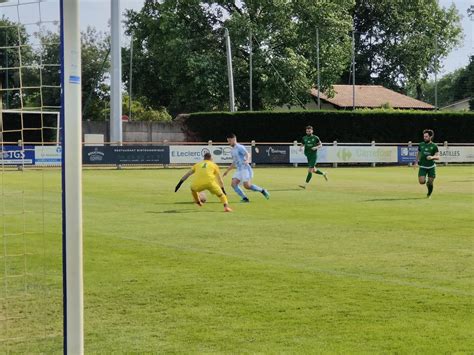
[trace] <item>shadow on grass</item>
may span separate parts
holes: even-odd
[[[378,202],[378,201],[382,202],[399,201],[415,200],[419,200],[428,199],[425,197],[413,197],[411,198],[386,198],[370,199],[360,201],[362,202]]]
[[[269,190],[270,193],[274,192],[278,192],[295,191],[305,191],[304,189],[300,188],[294,188],[290,189],[273,189]]]
[[[185,210],[175,210],[155,211],[148,211],[145,213],[156,214],[173,214],[192,213],[217,213],[222,211],[211,210],[193,209],[187,209]]]
[[[180,201],[182,202],[176,202],[154,203],[157,205],[194,205],[195,203],[191,201],[185,201],[187,202]],[[219,201],[208,201],[204,203],[207,205],[208,204],[221,204],[221,202]]]

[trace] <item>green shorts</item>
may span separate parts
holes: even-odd
[[[424,176],[428,175],[428,177],[433,178],[437,177],[436,176],[436,169],[435,167],[431,168],[427,168],[419,167],[418,177],[419,176]]]
[[[316,154],[314,155],[307,156],[308,162],[308,167],[311,168],[315,167],[317,163],[317,156]]]

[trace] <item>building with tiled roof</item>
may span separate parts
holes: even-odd
[[[355,108],[380,108],[389,107],[395,109],[435,110],[434,106],[424,102],[399,93],[389,89],[376,85],[355,85]],[[320,93],[321,109],[353,109],[353,85],[333,85],[334,96],[330,97],[323,92]],[[314,88],[310,91],[313,98],[317,103],[318,90]]]

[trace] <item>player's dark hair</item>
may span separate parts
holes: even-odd
[[[308,127],[307,125],[305,129],[312,129],[314,128],[310,125],[308,125]]]
[[[225,138],[236,138],[236,135],[234,133],[230,133],[226,135],[228,136]]]
[[[213,157],[212,156],[210,152],[206,152],[204,155],[204,159],[207,160],[209,160]]]
[[[428,134],[432,139],[434,136],[434,131],[431,129],[425,129],[423,132],[423,134],[428,133]]]

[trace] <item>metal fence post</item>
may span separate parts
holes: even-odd
[[[407,148],[408,146],[408,157],[410,153],[410,149],[412,146],[412,141],[408,141]],[[413,162],[409,162],[408,165],[409,166],[413,166]]]
[[[372,147],[375,147],[375,141],[372,141],[371,144]],[[371,165],[373,166],[371,167],[373,167],[377,166],[376,165],[375,161],[374,163],[373,161]]]
[[[253,149],[252,148],[256,146],[256,144],[255,140],[252,140],[251,143],[251,155],[253,151]],[[257,166],[256,165],[253,161],[252,156],[251,157],[252,162],[251,165],[253,167]]]
[[[333,142],[333,146],[336,147],[337,147],[338,143],[336,140],[334,141]],[[333,168],[337,168],[338,166],[337,162],[334,162],[333,164]]]
[[[164,145],[168,145],[169,141],[165,139],[163,142]],[[164,169],[165,168],[169,168],[169,164],[163,164]]]
[[[448,141],[444,141],[444,148],[447,149],[448,149]],[[447,166],[448,164],[447,160],[446,162],[445,160],[444,165]],[[447,154],[446,156],[448,156]]]
[[[19,147],[23,147],[23,154],[25,154],[26,156],[22,140],[18,140],[18,145]],[[22,171],[23,169],[23,165],[19,164],[17,166],[17,170]]]
[[[295,148],[296,150],[298,147],[298,141],[294,140],[293,145]],[[293,163],[293,165],[295,168],[298,167],[298,163],[294,162],[296,163]]]

